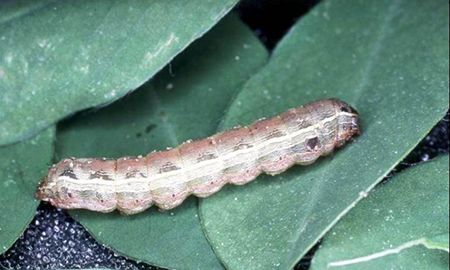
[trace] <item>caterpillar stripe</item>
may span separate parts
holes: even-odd
[[[242,185],[252,181],[262,172],[272,175],[282,173],[294,164],[307,165],[315,161],[318,157],[328,155],[336,148],[341,146],[360,131],[358,113],[352,107],[337,99],[326,99],[307,104],[301,107],[291,109],[270,119],[260,119],[248,126],[228,130],[198,141],[189,141],[175,148],[138,157],[125,157],[117,159],[79,158],[64,159],[51,167],[47,175],[41,182],[36,192],[36,198],[44,201],[48,201],[57,207],[68,209],[86,209],[102,212],[109,212],[116,209],[125,214],[135,214],[155,205],[164,210],[172,209],[182,203],[185,198],[192,194],[199,197],[206,197],[218,191],[226,183]]]

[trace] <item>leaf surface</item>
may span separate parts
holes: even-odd
[[[449,160],[448,155],[426,163],[413,167],[391,179],[387,184],[378,188],[372,193],[334,227],[330,233],[326,236],[322,246],[316,254],[312,266],[312,270],[325,269],[440,269],[448,269],[449,261],[448,253],[449,233]]]
[[[226,18],[200,40],[196,42],[174,60],[172,64],[134,93],[107,107],[90,114],[80,115],[60,126],[58,131],[57,152],[59,158],[70,157],[116,157],[134,155],[145,155],[153,150],[163,150],[167,147],[174,147],[189,139],[198,139],[214,134],[222,116],[230,101],[248,78],[267,62],[267,52],[249,30],[235,16]],[[96,239],[128,257],[154,265],[178,269],[223,269],[203,234],[198,214],[198,200],[192,197],[172,211],[160,212],[153,208],[137,215],[123,216],[117,213],[103,214],[85,211],[71,211],[72,215],[88,229]]]
[[[19,237],[33,218],[39,202],[34,199],[34,192],[38,183],[45,175],[48,167],[52,163],[53,154],[54,128],[49,128],[36,136],[20,143],[3,147],[0,147],[0,254],[6,251]]]
[[[333,155],[307,167],[298,166],[276,177],[262,176],[252,183],[243,187],[228,186],[216,195],[201,201],[200,212],[206,234],[215,252],[228,269],[291,269],[310,248],[343,216],[395,167],[444,115],[449,105],[448,87],[449,69],[448,3],[444,1],[411,1],[399,0],[371,1],[353,0],[349,1],[324,1],[299,21],[277,46],[267,66],[245,85],[227,112],[221,130],[238,124],[245,125],[261,117],[269,117],[314,100],[336,97],[354,106],[360,112],[362,123],[362,134],[355,142],[340,149]]]
[[[112,102],[137,88],[150,78],[193,41],[201,36],[215,24],[233,7],[237,0],[191,1],[140,0],[66,1],[21,1],[4,3],[0,7],[0,102],[0,146],[30,137],[42,129],[79,110]]]

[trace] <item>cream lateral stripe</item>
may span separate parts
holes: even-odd
[[[244,127],[247,129],[250,137],[252,141],[252,145],[256,145],[256,141],[254,135],[252,131],[249,127],[249,126]],[[255,162],[258,167],[259,165],[258,163],[259,157],[258,151],[255,151],[256,159],[255,157]],[[225,163],[224,161],[221,162]],[[244,150],[246,149],[241,149]],[[225,170],[225,165],[224,168]]]
[[[335,134],[334,139],[334,141],[337,141],[338,140],[339,130],[339,118],[337,118],[336,121],[336,127],[338,127],[334,129]],[[340,113],[337,108],[337,106],[333,106],[334,110],[335,114],[334,112],[335,115],[339,115]]]
[[[218,150],[217,144],[214,138],[214,136],[209,136],[211,137],[207,137],[211,140],[212,144],[213,147],[216,153],[216,156],[219,157],[220,155],[219,148]],[[217,160],[221,163],[221,167],[223,171],[225,168],[226,167],[223,159],[218,158],[215,160]]]
[[[314,121],[315,119],[318,115],[314,109],[309,106],[305,106],[305,108],[312,117],[313,118],[313,122],[314,124],[312,125],[315,135],[319,140],[321,142],[323,142],[323,137],[320,131],[319,127],[319,123],[323,123],[328,121],[320,121],[317,123]],[[334,120],[334,119],[338,119],[339,115],[340,114],[334,114],[333,117],[329,117],[332,118],[333,118],[330,122]],[[315,111],[312,111],[313,110]]]
[[[289,140],[289,145],[293,145],[294,143],[292,139],[293,137],[291,136],[291,132],[290,132],[288,127],[286,123],[283,118],[279,115],[277,117],[279,118],[281,123],[283,124],[281,125],[284,131],[285,135],[286,134],[285,138],[286,136]],[[285,149],[284,147],[283,150]]]
[[[229,153],[223,156],[220,156],[216,159],[206,160],[193,165],[186,169],[188,171],[196,170],[204,166],[207,166],[216,162],[220,159],[223,164],[224,160],[229,159],[241,154],[246,154],[253,151],[256,151],[271,144],[284,141],[286,136],[282,136],[280,137],[276,137],[256,145],[252,148],[244,148],[240,150]],[[142,178],[139,180],[134,179],[130,179],[122,180],[120,184],[127,184],[132,182],[149,181],[149,180],[153,182],[152,185],[153,186],[160,180],[164,180],[167,176],[171,176],[179,174],[181,170],[175,170],[153,176],[155,177],[146,179]],[[100,179],[92,180],[73,179],[69,177],[63,177],[66,181],[77,184],[95,184],[108,185],[110,181]],[[292,133],[291,138],[298,136],[302,134],[310,131],[315,130],[318,123],[312,125]],[[351,114],[344,112],[339,112],[339,114],[326,118],[320,122],[325,123],[332,121],[337,118],[341,115],[351,116]],[[179,181],[174,181],[173,184],[181,183],[185,181],[183,180]]]
[[[117,178],[118,172],[118,159],[116,159],[114,163],[114,179],[113,183],[114,187],[114,195],[116,202],[116,204],[119,204],[119,196],[117,187],[117,183],[118,177]]]
[[[148,155],[145,155],[145,161],[147,173],[146,175],[147,177],[148,178],[150,174],[150,170],[149,166],[151,166],[151,164],[149,162]]]
[[[271,144],[284,141],[286,136],[276,137],[259,144],[260,145],[256,145],[254,149],[250,148],[243,148],[242,150],[231,152],[223,156],[216,159],[208,160],[203,161],[189,167],[187,171],[195,170],[204,166],[206,166],[216,162],[216,160],[221,160],[222,164],[224,160],[229,159],[241,154],[245,154],[254,151],[258,150]],[[102,182],[102,184],[107,185],[110,181],[99,179],[93,180],[87,180],[73,179],[69,177],[65,177],[68,181],[73,183],[90,184],[98,183]],[[152,178],[146,179],[141,177],[140,181],[146,181],[151,180],[152,182],[164,178],[168,176],[172,176],[180,173],[180,170],[176,170],[156,175]],[[292,138],[315,129],[316,124],[310,126],[293,133]],[[325,123],[329,122],[340,116],[336,115],[325,119],[321,121]],[[135,179],[129,179],[121,181],[121,184],[127,184],[131,182],[135,182]],[[346,114],[345,111],[341,113]],[[180,183],[177,180],[176,183]]]
[[[184,178],[185,179],[181,179],[180,183],[183,183],[187,181],[188,179],[186,172],[185,167],[183,160],[183,155],[181,155],[179,146],[178,148],[177,146],[177,152],[181,167],[181,170],[176,170],[180,172],[181,172],[182,178]],[[152,181],[148,181],[150,178],[148,175],[148,179],[142,179],[149,182],[148,185],[149,185],[149,189],[152,190],[151,185],[154,184],[150,182]]]

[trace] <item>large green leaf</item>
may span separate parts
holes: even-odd
[[[45,176],[47,168],[51,163],[53,155],[54,128],[50,128],[36,136],[20,143],[4,147],[0,147],[0,254],[7,250],[20,236],[34,216],[36,208],[39,202],[34,199],[34,191],[40,179]]]
[[[195,43],[175,59],[171,66],[165,69],[153,79],[131,95],[93,114],[81,115],[63,124],[58,131],[57,152],[59,158],[72,156],[81,157],[118,157],[126,155],[144,155],[150,151],[178,145],[186,140],[201,138],[214,133],[225,110],[235,94],[249,77],[265,64],[268,56],[266,51],[249,30],[236,17],[227,17],[199,41]],[[223,269],[203,234],[198,215],[197,199],[190,198],[174,211],[162,212],[152,209],[134,216],[122,216],[118,213],[101,214],[84,211],[75,211],[70,213],[87,228],[97,240],[108,245],[121,254],[155,265],[179,269]]]
[[[363,201],[343,219],[338,223],[326,237],[322,246],[316,254],[312,266],[312,270],[325,269],[424,269],[448,269],[449,265],[448,247],[449,227],[449,157],[445,156],[433,161],[414,167],[397,176],[385,185],[375,190],[367,199]]]
[[[257,118],[270,116],[316,99],[337,97],[351,104],[360,112],[362,121],[362,135],[353,143],[340,150],[335,154],[309,167],[296,167],[276,177],[264,176],[244,187],[228,186],[216,195],[200,202],[200,213],[207,236],[215,252],[228,269],[290,269],[327,231],[377,184],[425,135],[444,114],[448,108],[449,102],[448,90],[449,70],[448,2],[443,0],[427,1],[386,0],[382,1],[345,0],[324,2],[300,20],[279,44],[266,68],[253,77],[245,86],[228,110],[222,128],[228,128],[238,124],[246,124]]]
[[[0,145],[6,144],[29,137],[58,120],[78,110],[113,101],[140,86],[162,68],[177,54],[193,41],[206,32],[232,8],[237,0],[224,0],[204,1],[200,0],[180,1],[153,0],[49,1],[41,0],[37,1],[24,0],[4,2],[0,7],[0,103]]]

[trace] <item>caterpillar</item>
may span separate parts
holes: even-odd
[[[57,207],[68,209],[85,209],[102,212],[109,212],[116,209],[125,214],[136,214],[154,205],[163,210],[171,209],[181,204],[186,197],[192,194],[198,197],[207,197],[221,189],[224,184],[229,183],[237,185],[243,185],[253,180],[262,172],[272,175],[282,173],[294,164],[307,165],[313,163],[318,157],[327,155],[360,132],[359,116],[356,110],[347,104],[337,99],[326,99],[310,103],[300,107],[291,109],[270,119],[259,119],[248,126],[231,129],[201,140],[186,142],[175,148],[136,157],[123,157],[116,160],[103,158],[73,158],[65,159],[51,167],[47,175],[41,182],[35,194],[37,199],[49,202]]]

